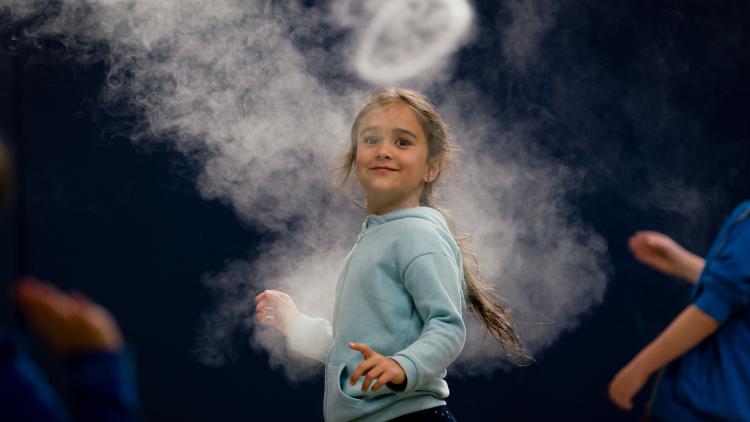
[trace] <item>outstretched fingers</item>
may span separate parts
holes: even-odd
[[[348,347],[359,352],[363,355],[364,359],[356,368],[350,379],[350,384],[355,385],[358,379],[369,372],[373,368],[376,366],[377,362],[371,358],[374,354],[367,344],[361,343],[349,343]],[[366,391],[366,386],[371,380],[371,378],[366,378],[361,391]]]
[[[374,353],[367,344],[363,343],[349,343],[348,345],[350,349],[355,350],[361,353],[365,359],[366,359],[370,358],[373,354]]]
[[[358,379],[362,376],[368,373],[372,369],[376,366],[376,362],[372,360],[365,360],[358,364],[355,370],[350,378],[350,384],[355,385]]]
[[[349,348],[358,351],[363,355],[365,359],[357,365],[350,379],[350,384],[355,385],[358,379],[363,376],[365,377],[361,389],[364,393],[370,390],[374,392],[378,390],[387,383],[396,381],[403,378],[402,375],[399,379],[398,371],[400,367],[398,363],[371,350],[367,344],[361,343],[349,343]]]
[[[375,392],[381,388],[388,383],[394,381],[394,375],[388,371],[383,370],[383,373],[377,376],[375,384],[372,387],[372,391]]]
[[[371,383],[373,387],[382,381],[380,379],[384,374],[385,370],[380,365],[376,365],[369,371],[365,374],[366,376],[361,389],[363,392],[367,392],[370,389]]]

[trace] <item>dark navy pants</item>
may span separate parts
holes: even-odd
[[[456,420],[447,407],[446,405],[437,407],[416,412],[401,416],[392,420],[391,422],[456,422]]]

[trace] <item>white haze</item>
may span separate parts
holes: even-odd
[[[238,337],[250,336],[253,345],[267,351],[272,365],[281,365],[290,379],[301,379],[320,372],[321,368],[301,357],[288,355],[282,340],[275,332],[256,327],[253,321],[255,295],[269,287],[290,293],[303,311],[316,316],[331,316],[336,276],[365,215],[332,187],[330,170],[346,147],[349,124],[372,89],[356,82],[322,80],[315,76],[325,70],[316,66],[362,69],[360,64],[341,61],[362,59],[355,51],[359,41],[378,35],[359,32],[360,28],[382,31],[377,13],[399,14],[398,5],[410,8],[419,2],[390,2],[380,10],[377,0],[358,2],[343,0],[330,3],[324,11],[306,8],[291,0],[282,6],[268,1],[138,0],[66,0],[59,14],[27,32],[26,37],[58,37],[87,61],[105,60],[109,66],[108,84],[103,93],[103,100],[127,102],[138,112],[143,124],[133,137],[139,142],[170,142],[200,169],[196,187],[206,199],[220,199],[245,221],[273,234],[256,255],[229,263],[222,271],[206,276],[204,282],[217,301],[215,309],[205,315],[205,324],[199,329],[198,356],[205,364],[222,365],[236,353]],[[577,174],[534,153],[533,122],[499,120],[474,89],[456,82],[427,85],[419,71],[438,59],[440,69],[467,35],[466,29],[449,37],[451,48],[409,65],[413,69],[389,77],[414,75],[429,92],[440,93],[446,100],[439,104],[463,149],[460,163],[444,181],[443,204],[454,213],[460,229],[473,234],[484,278],[493,282],[518,319],[520,334],[532,352],[538,352],[576,325],[582,313],[602,300],[607,272],[606,245],[602,238],[581,222],[564,197],[575,188]],[[455,367],[463,373],[490,373],[500,365],[500,351],[467,314],[470,327],[465,350]],[[326,46],[315,29],[332,21],[349,34],[346,41]],[[290,34],[308,27],[307,46],[318,37],[319,47],[309,50],[296,45]],[[34,14],[24,6],[15,16]],[[443,28],[425,28],[440,35]],[[398,50],[387,57],[405,57]],[[408,87],[414,80],[401,80]]]
[[[544,37],[554,25],[559,3],[551,0],[510,0],[505,3],[509,13],[509,18],[506,22],[502,22],[499,29],[504,35],[503,44],[503,53],[507,61],[518,71],[523,71],[538,58],[537,51]]]

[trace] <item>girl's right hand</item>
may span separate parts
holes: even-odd
[[[290,296],[285,293],[273,290],[266,290],[255,297],[256,305],[256,317],[261,324],[274,326],[287,336],[292,324],[300,315],[300,313]]]
[[[684,262],[689,252],[668,236],[658,232],[650,231],[638,231],[629,240],[629,248],[637,260],[655,269],[673,276],[683,277]]]

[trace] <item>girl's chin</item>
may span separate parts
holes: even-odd
[[[392,195],[399,190],[394,187],[389,185],[383,184],[376,184],[365,187],[365,190],[368,195]]]

